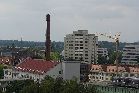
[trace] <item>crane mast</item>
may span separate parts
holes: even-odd
[[[105,32],[105,34],[101,33],[97,33],[97,35],[102,36],[104,36],[110,39],[114,40],[115,44],[116,57],[115,61],[116,67],[116,73],[117,71],[116,75],[118,76],[118,64],[119,66],[118,57],[119,57],[118,52],[119,43],[120,33],[115,34],[114,36],[106,34]]]

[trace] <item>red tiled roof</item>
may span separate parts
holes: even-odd
[[[138,73],[139,73],[139,65],[133,65],[135,66],[131,65],[119,65],[118,68],[119,72],[122,71],[122,72],[126,72],[135,73],[133,72]],[[91,64],[91,69],[95,68],[94,72],[95,71],[100,71],[98,70],[101,69],[106,72],[109,72],[110,69],[112,71],[114,68],[116,73],[116,65],[97,65]],[[97,70],[96,69],[97,67]]]
[[[39,74],[43,74],[50,70],[50,69],[54,67],[59,63],[57,62],[48,61],[40,59],[35,59],[27,58],[29,59],[25,59],[24,62],[21,63],[15,67],[16,69],[17,70],[25,72],[27,72]]]
[[[9,57],[0,57],[0,64],[5,64],[10,65],[11,63],[11,58]]]

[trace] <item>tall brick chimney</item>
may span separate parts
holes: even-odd
[[[45,47],[46,45],[45,54],[46,60],[49,61],[50,59],[50,53],[51,47],[50,49],[51,45],[50,34],[50,15],[48,13],[46,16],[47,25],[46,34],[46,38]]]

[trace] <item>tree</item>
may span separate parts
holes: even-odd
[[[34,82],[35,81],[29,80],[25,80],[13,81],[9,82],[7,87],[6,87],[7,89],[5,93],[14,93],[12,92],[19,93],[99,93],[93,85],[89,85],[78,83],[76,79],[74,80],[63,80],[62,78],[58,78],[54,79],[52,77],[48,76],[46,76],[44,80],[40,81],[39,80]],[[1,90],[0,92],[1,93]]]
[[[32,80],[14,80],[16,81],[12,81],[9,83],[8,84],[7,88],[6,86],[7,90],[6,88],[6,93],[11,93],[15,92],[16,93],[20,93],[23,88],[23,87],[30,86],[33,84],[34,85]],[[30,91],[30,93],[31,93],[31,92]],[[32,91],[32,93],[33,93],[33,92]]]
[[[108,64],[110,62],[108,61],[106,56],[98,56],[98,64]]]
[[[117,55],[115,51],[113,51],[109,53],[109,62],[110,64],[114,64],[114,63],[116,59],[116,55]],[[122,52],[118,51],[118,63],[120,63],[122,58]]]
[[[95,88],[95,87],[91,85],[89,86],[84,85],[86,84],[81,84],[76,81],[78,80],[64,80],[61,78],[53,79],[52,77],[46,76],[48,77],[44,77],[46,78],[40,82],[35,82],[28,86],[24,87],[21,93],[98,93]]]
[[[3,68],[5,67],[2,65],[0,65],[0,79],[2,79],[4,75]]]
[[[56,61],[60,60],[60,54],[57,52],[51,52],[51,57],[50,55],[51,59],[52,60]]]

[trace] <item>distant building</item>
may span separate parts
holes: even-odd
[[[80,66],[80,81],[83,82],[88,82],[89,81],[89,77],[88,76],[90,72],[90,64],[85,63],[81,63]]]
[[[97,59],[98,57],[97,53],[98,41],[98,37],[94,35],[96,34],[88,34],[88,30],[80,30],[76,31],[72,31],[74,32],[71,34],[66,35],[66,37],[64,37],[64,59],[70,59],[81,60],[86,63],[97,63]]]
[[[95,65],[93,64],[92,63],[90,72],[89,77],[89,81],[92,82],[98,82],[107,81],[111,81],[113,77],[118,77],[116,76],[121,77],[130,77],[139,78],[139,66],[127,65],[119,65],[118,67],[118,71],[117,73],[117,69],[116,65]]]
[[[131,65],[138,64],[139,62],[139,44],[128,44],[130,45],[126,45],[123,49],[122,60],[120,61],[124,64],[133,64]]]
[[[108,52],[107,48],[98,48],[98,52],[97,50],[99,56],[107,57],[108,56]]]

